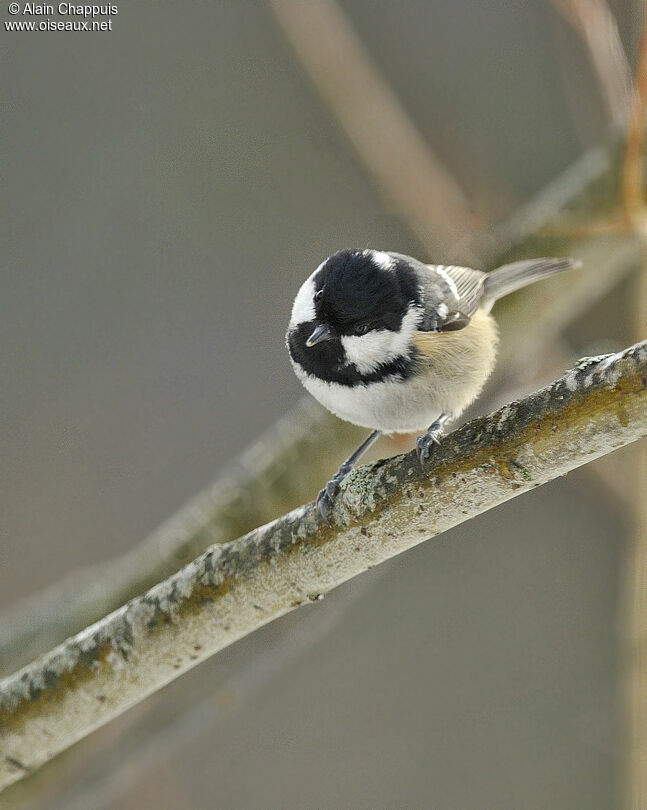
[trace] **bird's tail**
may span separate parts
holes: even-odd
[[[524,260],[504,265],[488,273],[484,281],[483,303],[488,310],[496,300],[516,290],[539,280],[566,270],[574,269],[581,266],[581,261],[565,258],[540,258],[536,259]]]

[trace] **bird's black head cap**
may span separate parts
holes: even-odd
[[[405,262],[386,253],[369,250],[346,250],[332,254],[314,277],[315,287],[319,294],[315,296],[315,307],[319,318],[329,323],[340,334],[353,334],[355,325],[365,323],[375,328],[397,331],[412,302],[416,302],[418,297],[418,283],[413,270]]]

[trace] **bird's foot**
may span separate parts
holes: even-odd
[[[434,444],[439,445],[441,437],[443,432],[441,428],[432,429],[430,428],[427,433],[417,438],[416,445],[416,450],[419,461],[421,465],[424,465],[431,453],[431,449]]]
[[[443,432],[444,426],[451,417],[443,413],[431,424],[426,434],[419,437],[416,443],[416,451],[420,464],[424,465],[430,455],[433,444],[440,445]]]
[[[374,442],[379,438],[382,431],[375,429],[362,443],[344,462],[333,477],[319,493],[316,500],[317,506],[322,517],[326,523],[330,523],[331,502],[338,489],[340,484],[353,467],[355,463]]]
[[[351,466],[342,465],[338,471],[318,494],[316,504],[323,519],[327,524],[330,524],[330,516],[332,505],[332,500],[336,494],[342,481],[350,473]]]

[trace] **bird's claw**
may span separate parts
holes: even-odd
[[[422,436],[418,437],[416,444],[416,451],[420,464],[423,465],[429,457],[431,452],[431,448],[433,444],[440,445],[442,433],[442,428],[430,428],[428,432]]]
[[[337,472],[318,494],[316,500],[317,507],[324,521],[330,525],[330,512],[332,505],[332,500],[336,494],[341,483],[350,470],[342,468]]]

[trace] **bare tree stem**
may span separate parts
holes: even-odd
[[[581,36],[588,52],[610,120],[619,131],[625,126],[629,108],[631,92],[631,71],[620,36],[616,19],[605,0],[553,0],[553,5]]]
[[[400,101],[376,65],[339,4],[333,0],[299,3],[288,0],[271,0],[270,6],[283,33],[318,92],[351,143],[384,197],[425,248],[432,251],[453,246],[461,261],[475,262],[475,255],[467,246],[466,238],[483,227],[473,213],[467,197],[452,175],[435,154],[404,109]]]
[[[623,680],[626,713],[624,717],[625,747],[624,798],[626,806],[637,809],[647,807],[647,449],[643,445],[634,448],[630,494],[632,498],[632,527],[626,550],[621,596],[624,610],[624,632],[622,652]],[[636,277],[633,294],[635,331],[641,338],[647,327],[647,205],[645,199],[644,159],[645,143],[645,119],[647,108],[647,5],[643,5],[643,22],[637,61],[622,180],[623,197],[628,218],[642,245],[642,262]]]

